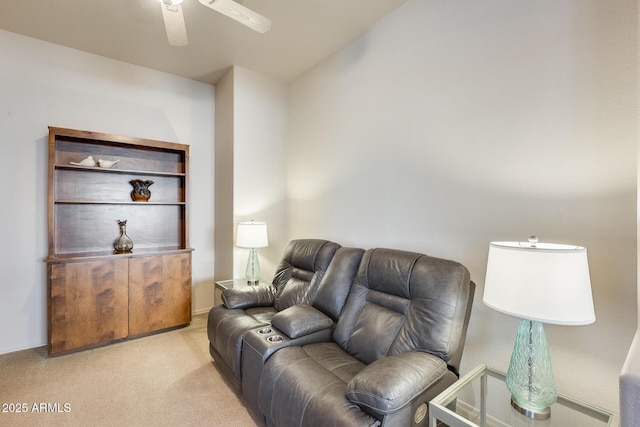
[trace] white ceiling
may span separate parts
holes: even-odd
[[[260,34],[202,5],[196,0],[184,0],[183,9],[189,42],[186,47],[171,47],[167,41],[159,0],[0,0],[0,28],[9,31],[122,61],[147,67],[211,84],[215,83],[231,65],[238,65],[273,77],[284,82],[292,80],[364,32],[382,18],[407,0],[245,0],[240,3],[272,20],[271,30],[264,34]]]

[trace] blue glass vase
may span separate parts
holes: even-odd
[[[512,395],[512,406],[530,418],[541,419],[550,418],[550,406],[557,401],[557,395],[546,337],[543,324],[537,321],[521,320],[518,331],[506,379],[506,385]]]
[[[255,285],[259,283],[260,277],[260,268],[259,264],[257,251],[255,248],[251,248],[249,254],[246,271],[246,278],[249,285]]]

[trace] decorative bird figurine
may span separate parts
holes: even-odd
[[[96,163],[92,156],[88,156],[80,161],[81,162],[70,162],[71,164],[81,166],[94,166],[97,164]]]
[[[111,168],[120,161],[119,159],[114,161],[99,159],[98,162],[99,166],[103,168]]]

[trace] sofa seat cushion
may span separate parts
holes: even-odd
[[[236,378],[241,379],[241,351],[244,335],[249,331],[269,324],[276,311],[274,307],[256,307],[245,309],[228,309],[222,305],[212,307],[209,313],[207,330],[209,340],[220,356]]]
[[[250,317],[254,319],[258,323],[261,325],[269,324],[274,316],[278,312],[272,307],[258,307],[254,308],[246,309],[244,311],[245,315]]]
[[[346,384],[364,368],[365,364],[347,353],[333,342],[325,342],[293,347],[283,348],[270,357],[265,364],[259,388],[259,401],[260,409],[278,427],[295,426],[372,426],[379,425],[379,421],[364,412],[355,404],[345,397]]]

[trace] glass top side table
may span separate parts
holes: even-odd
[[[526,426],[537,427],[541,426],[548,427],[619,427],[619,416],[611,412],[577,400],[558,394],[557,402],[551,406],[551,417],[546,420],[534,420],[523,415],[511,407],[510,400],[511,395],[505,384],[505,374],[487,366],[480,365],[461,378],[429,403],[429,427],[445,426],[453,427],[517,427]]]

